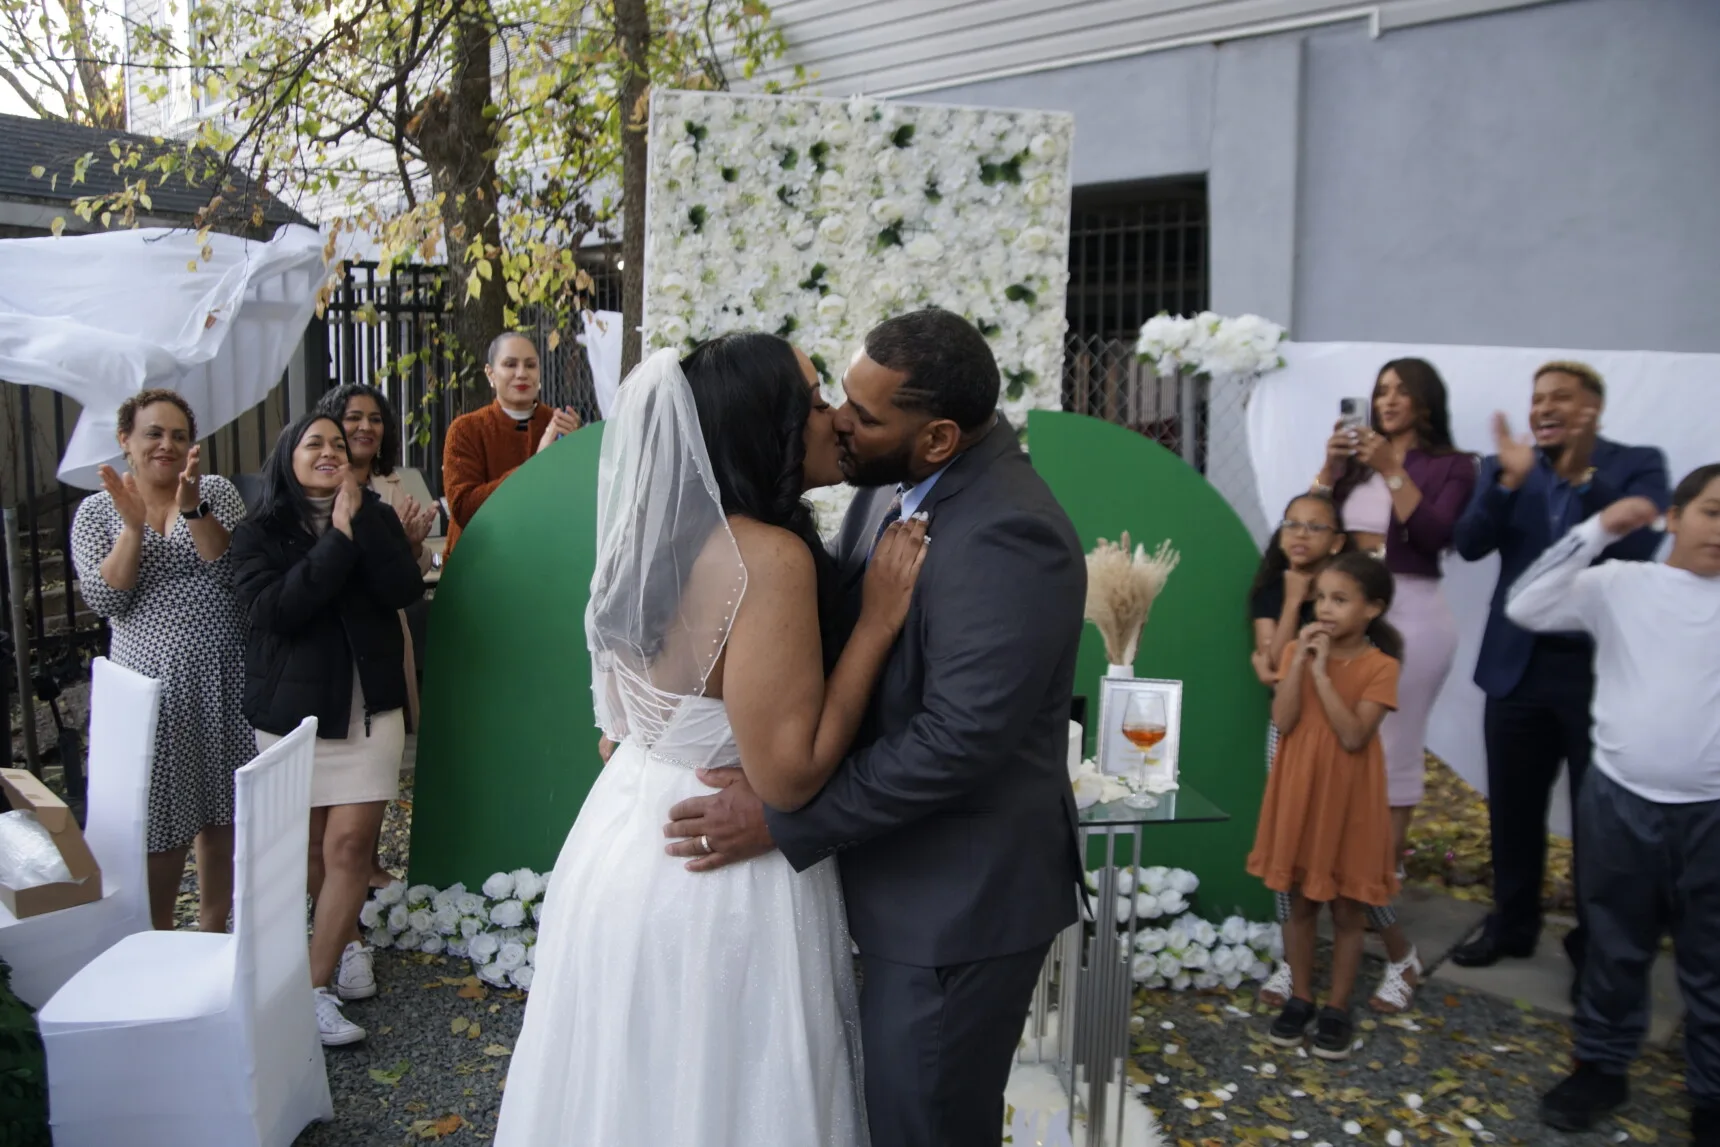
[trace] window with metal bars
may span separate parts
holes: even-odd
[[[1077,187],[1072,205],[1067,312],[1070,336],[1133,340],[1142,323],[1160,311],[1187,315],[1206,309],[1208,300],[1207,208],[1205,179]]]
[[[1204,395],[1192,380],[1157,377],[1151,368],[1135,360],[1134,347],[1141,324],[1157,313],[1193,314],[1208,306],[1207,215],[1205,180],[1195,179],[1078,187],[1073,196],[1066,310],[1068,325],[1064,371],[1064,408],[1130,427],[1181,454],[1192,465],[1204,469]]]

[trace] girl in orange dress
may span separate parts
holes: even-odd
[[[1281,736],[1276,764],[1270,774],[1247,870],[1276,891],[1292,894],[1291,915],[1284,925],[1286,957],[1292,972],[1292,994],[1270,1030],[1274,1044],[1300,1047],[1312,1022],[1315,1026],[1314,1055],[1335,1060],[1347,1057],[1355,1034],[1349,1002],[1361,961],[1366,907],[1387,905],[1397,890],[1382,743],[1377,732],[1386,713],[1395,707],[1402,639],[1383,619],[1393,596],[1393,578],[1381,562],[1364,554],[1346,553],[1333,558],[1316,578],[1314,597],[1315,619],[1283,655],[1273,707],[1273,721]],[[1334,928],[1332,983],[1327,1005],[1316,1013],[1312,994],[1317,917],[1322,905],[1330,903]]]

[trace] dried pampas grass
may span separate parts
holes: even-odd
[[[1168,539],[1161,543],[1150,557],[1140,544],[1131,551],[1129,534],[1125,531],[1116,544],[1101,538],[1087,557],[1088,581],[1085,616],[1100,631],[1110,664],[1133,665],[1140,637],[1152,605],[1181,558]]]

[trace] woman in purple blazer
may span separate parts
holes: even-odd
[[[1451,669],[1456,647],[1456,626],[1440,585],[1442,553],[1452,545],[1455,526],[1472,496],[1478,470],[1475,456],[1458,451],[1451,440],[1446,386],[1433,366],[1424,360],[1411,358],[1389,361],[1380,371],[1373,390],[1371,428],[1358,433],[1341,429],[1328,441],[1326,462],[1314,486],[1331,491],[1357,547],[1380,555],[1395,577],[1396,591],[1389,618],[1405,637],[1405,654],[1399,685],[1399,708],[1385,719],[1382,730],[1396,843],[1401,861],[1413,812],[1423,795],[1426,734],[1431,708]]]

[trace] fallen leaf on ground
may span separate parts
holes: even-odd
[[[438,1140],[466,1126],[466,1121],[458,1113],[450,1113],[435,1120],[416,1121],[411,1126],[411,1132],[421,1140]]]
[[[409,1071],[411,1064],[407,1061],[403,1060],[398,1062],[391,1068],[386,1069],[378,1068],[370,1068],[368,1074],[373,1081],[390,1086],[396,1085]]]
[[[459,1016],[453,1019],[450,1026],[452,1034],[459,1035],[467,1031],[471,1026],[471,1022],[467,1017]]]
[[[484,1055],[494,1057],[502,1057],[512,1055],[512,1049],[499,1044],[492,1043],[482,1049]]]

